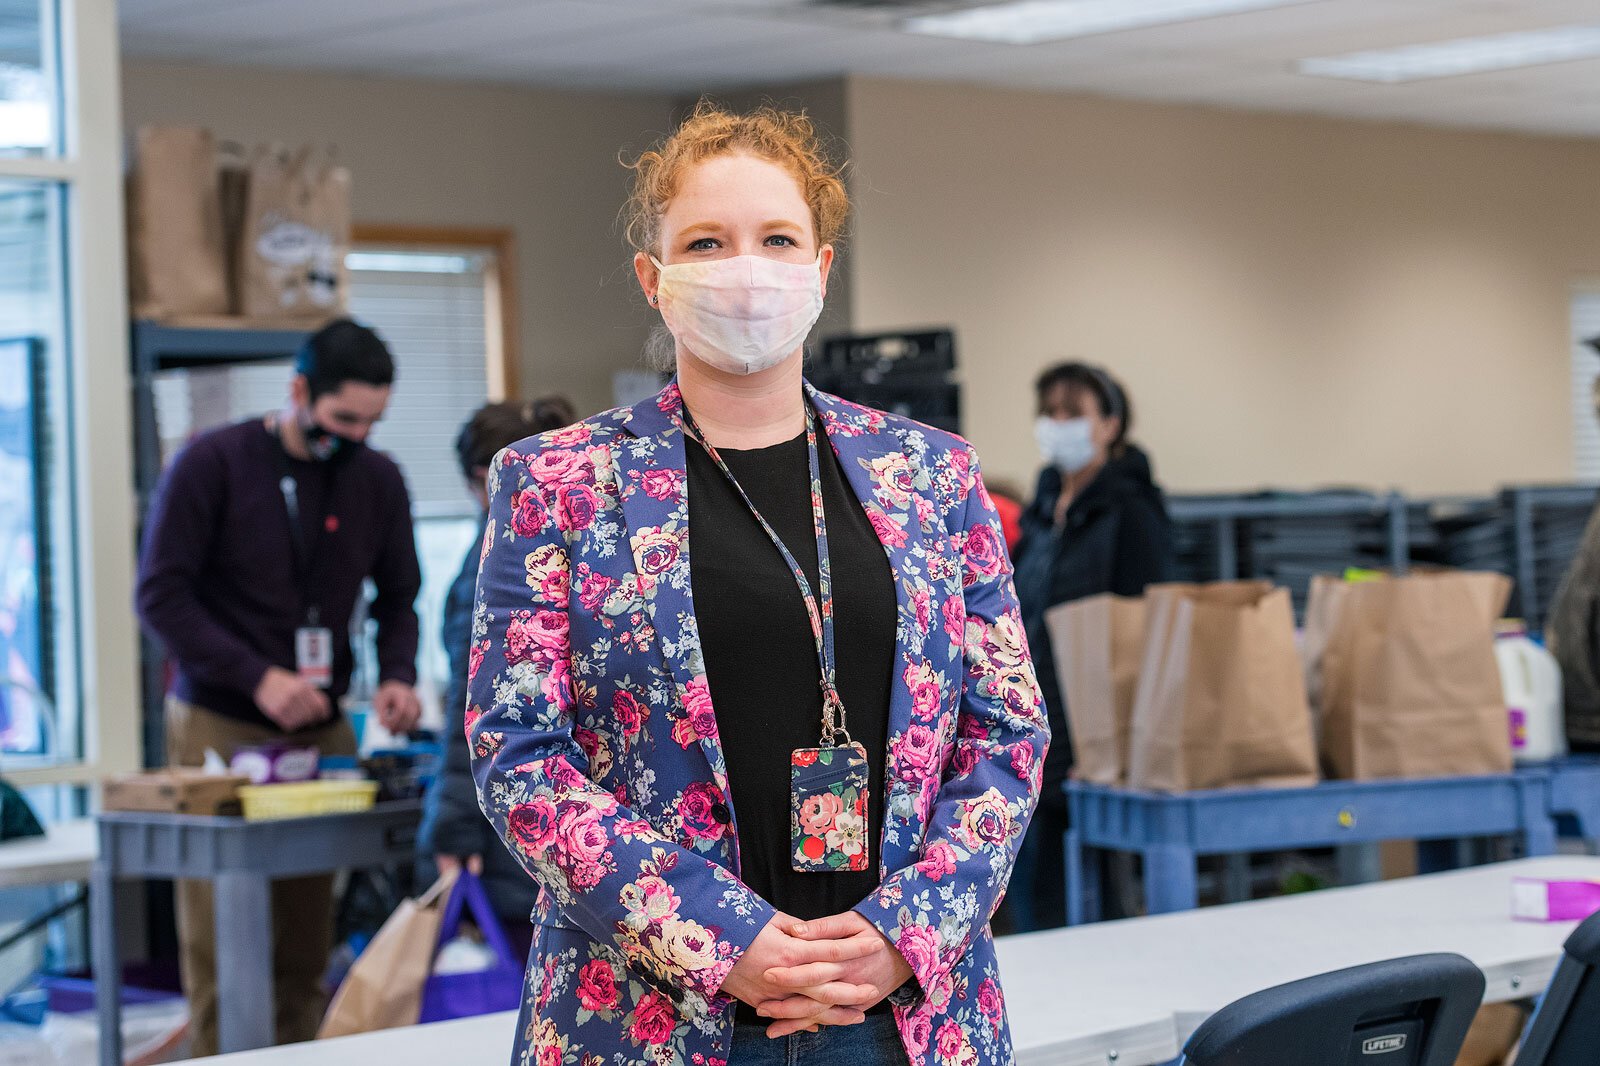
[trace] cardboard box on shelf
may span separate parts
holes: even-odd
[[[241,810],[238,788],[250,782],[248,777],[235,774],[209,774],[197,768],[168,768],[118,776],[107,781],[103,789],[102,806],[105,811],[139,811],[203,815],[238,815]]]

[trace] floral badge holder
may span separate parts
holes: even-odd
[[[793,870],[800,872],[862,871],[868,869],[868,828],[869,774],[866,750],[860,744],[850,743],[842,745],[797,749],[791,755],[791,834]]]

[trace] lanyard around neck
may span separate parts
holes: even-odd
[[[311,537],[307,536],[299,500],[298,484],[281,437],[282,430],[274,416],[269,424],[274,436],[280,471],[279,487],[284,501],[293,552],[293,566],[301,597],[306,626],[316,627],[320,625],[320,612],[316,602],[316,586],[321,549],[326,539],[328,517],[335,498],[334,492],[339,472],[337,466],[329,468],[324,485],[325,495],[322,517],[315,524],[315,530]]]
[[[806,406],[806,436],[811,500],[818,564],[818,587],[815,595],[803,569],[776,531],[761,513],[718,452],[705,437],[686,407],[681,409],[680,422],[687,434],[697,441],[738,494],[790,568],[805,606],[816,646],[821,677],[820,684],[823,696],[822,743],[827,746],[852,742],[846,727],[845,710],[837,689],[834,650],[834,609],[820,471],[820,458],[815,414],[809,402]]]

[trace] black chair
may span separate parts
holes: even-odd
[[[1591,1066],[1600,1060],[1600,914],[1595,914],[1577,927],[1564,944],[1564,954],[1541,1003],[1529,1025],[1516,1062],[1520,1066]]]
[[[1340,970],[1279,986],[1242,998],[1219,1011],[1200,1026],[1184,1047],[1181,1066],[1453,1066],[1486,988],[1484,975],[1469,961],[1455,954],[1431,954],[1398,959]]]

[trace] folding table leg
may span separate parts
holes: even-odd
[[[231,872],[219,874],[213,883],[216,936],[216,970],[218,1005],[219,1049],[224,1053],[272,1046],[275,1041],[275,1014],[273,980],[273,950],[269,879],[259,875]]]
[[[1228,853],[1223,858],[1223,901],[1229,903],[1241,902],[1251,899],[1253,892],[1251,858],[1250,853]]]
[[[1337,846],[1336,859],[1339,883],[1346,886],[1376,882],[1382,880],[1383,874],[1381,845],[1377,843],[1357,843]]]
[[[1532,797],[1524,797],[1524,829],[1522,840],[1525,854],[1528,858],[1556,854],[1558,849],[1558,834],[1555,819],[1549,814],[1547,802],[1542,803]]]
[[[1099,849],[1083,845],[1081,833],[1075,829],[1068,829],[1064,839],[1066,891],[1067,895],[1067,925],[1077,925],[1100,920],[1103,914],[1100,890],[1102,883],[1103,854]]]
[[[1434,873],[1457,869],[1461,866],[1460,851],[1457,840],[1453,839],[1417,841],[1418,871],[1423,874]]]
[[[1198,894],[1195,850],[1179,845],[1156,845],[1143,849],[1147,913],[1154,914],[1190,910],[1198,907]]]
[[[110,862],[102,858],[93,864],[90,883],[91,953],[99,1034],[99,1066],[123,1066],[123,1052],[120,1025],[121,966],[116,919],[117,883]]]

